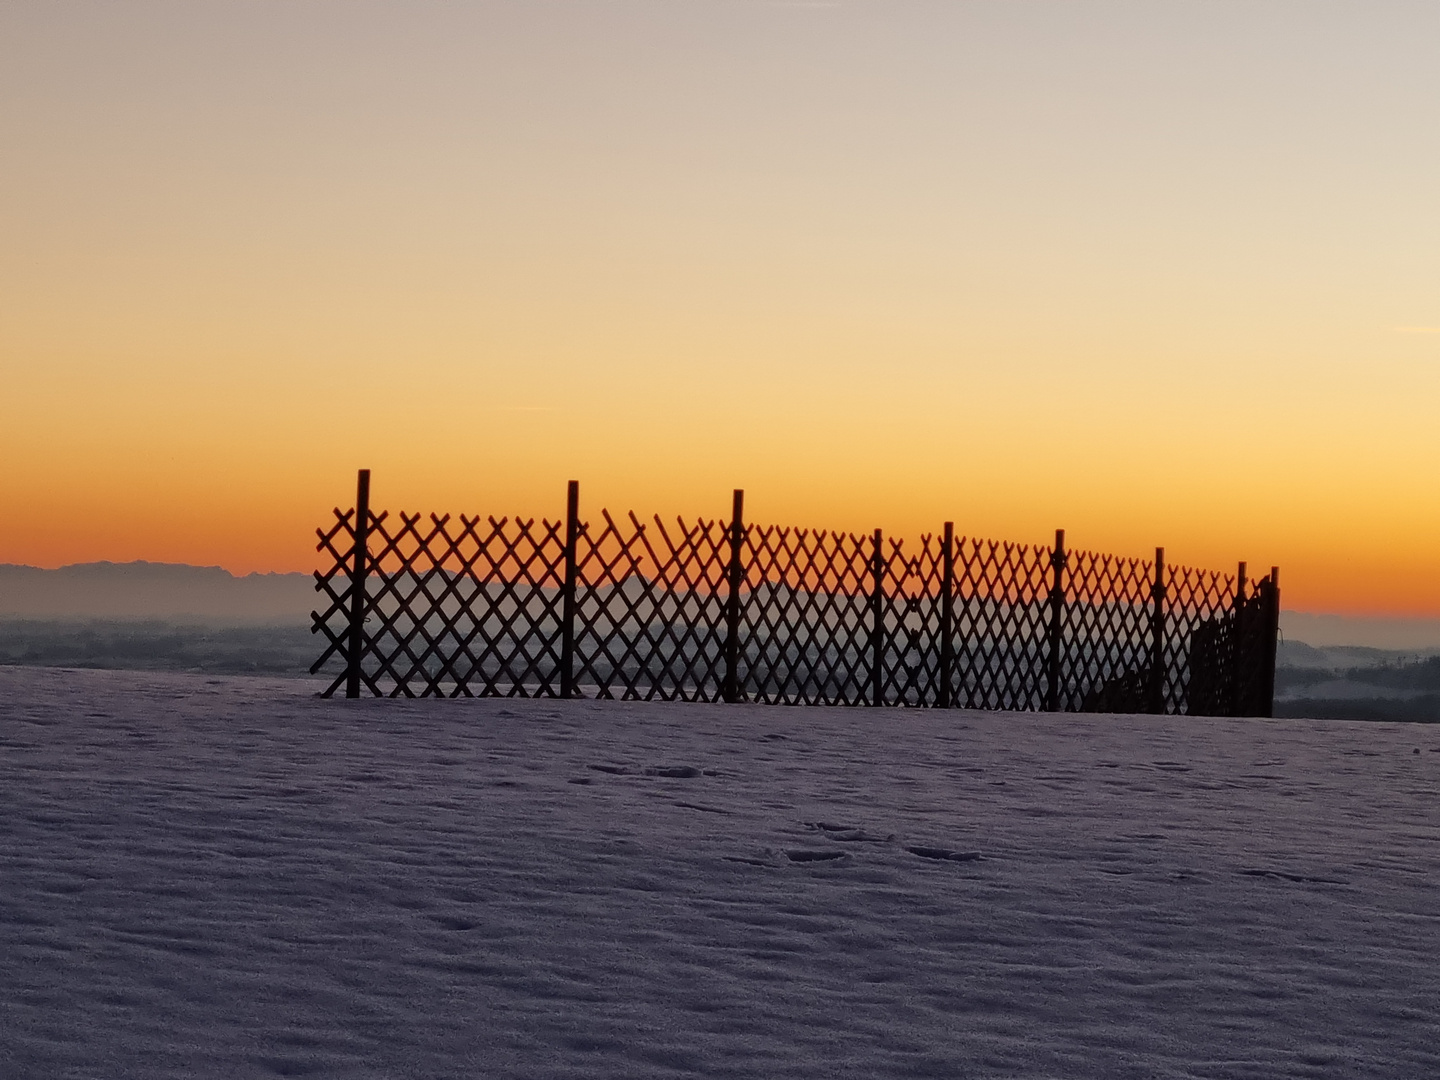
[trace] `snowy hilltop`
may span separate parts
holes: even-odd
[[[0,1071],[7,1076],[548,1078],[1057,1076],[1071,1079],[1440,1076],[1440,860],[1434,844],[1440,737],[1424,726],[1313,721],[530,700],[320,701],[307,681],[12,668],[0,671],[0,867]]]

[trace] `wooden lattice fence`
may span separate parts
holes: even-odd
[[[323,694],[417,696],[503,695],[1030,710],[1270,715],[1279,611],[1278,570],[1250,585],[1242,562],[1236,575],[1165,565],[1163,548],[1149,561],[1065,549],[1063,529],[1050,547],[956,537],[950,524],[912,545],[903,539],[745,523],[742,492],[735,492],[730,520],[643,521],[634,514],[583,522],[573,481],[563,521],[376,512],[369,507],[369,473],[361,471],[355,509],[334,511],[334,524],[316,533],[329,568],[314,575],[322,603],[312,622],[326,644],[311,672],[336,672]]]

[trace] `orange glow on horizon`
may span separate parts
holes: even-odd
[[[1067,546],[1148,560],[1153,554],[1152,536],[1166,542],[1167,563],[1233,572],[1237,556],[1246,556],[1252,580],[1267,573],[1272,561],[1281,564],[1285,608],[1362,615],[1432,616],[1440,612],[1440,586],[1418,591],[1407,582],[1435,578],[1430,552],[1388,549],[1388,564],[1362,548],[1351,554],[1307,550],[1276,521],[1227,523],[1225,528],[1202,529],[1157,511],[1153,525],[1139,514],[1126,520],[1099,499],[1087,507],[1072,500],[1062,513],[1049,514],[994,492],[980,492],[947,508],[941,499],[907,500],[907,492],[886,492],[873,480],[848,499],[782,477],[747,485],[747,519],[754,524],[781,524],[869,533],[875,526],[912,541],[955,520],[957,534],[1048,546],[1053,537],[1052,520],[1067,528]],[[12,518],[0,532],[6,561],[53,567],[70,562],[141,559],[223,566],[233,573],[319,569],[313,529],[330,521],[332,506],[353,506],[353,476],[338,472],[328,491],[308,492],[296,484],[275,487],[197,484],[178,499],[163,487],[124,495],[118,486],[86,507],[76,507],[32,493],[25,504],[43,512],[23,532]],[[382,469],[374,475],[372,505],[377,509],[558,519],[564,515],[564,479],[522,486],[514,477],[489,477],[477,484],[451,474],[450,491],[474,490],[470,498],[447,497],[443,480],[396,471],[397,484]],[[695,484],[658,482],[645,475],[624,483],[582,480],[582,516],[597,521],[602,506],[620,514],[633,508],[644,520],[657,511],[663,519],[728,518],[729,491],[713,477],[702,493]]]

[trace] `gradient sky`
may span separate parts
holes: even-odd
[[[379,506],[559,515],[567,478],[580,478],[585,505],[719,516],[742,485],[752,519],[917,534],[952,518],[961,532],[1039,542],[1064,525],[1072,545],[1218,567],[1282,565],[1287,608],[1440,615],[1440,5],[1426,2],[764,2],[757,0],[464,3],[10,3],[0,17],[0,563],[150,558],[282,571],[314,567],[313,527],[352,497],[354,468],[372,467]]]

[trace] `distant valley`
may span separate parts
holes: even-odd
[[[89,668],[194,671],[222,674],[304,675],[318,653],[309,625],[316,598],[312,576],[302,573],[233,575],[222,568],[145,562],[73,564],[54,570],[0,563],[0,664]]]
[[[224,674],[304,675],[320,651],[310,630],[310,614],[318,599],[312,575],[297,573],[233,575],[222,568],[143,562],[97,562],[47,569],[0,563],[0,665],[193,671]],[[1284,612],[1277,664],[1276,715],[1353,719],[1440,720],[1440,624],[1432,620],[1366,619]],[[1295,638],[1307,631],[1318,641],[1314,645]]]

